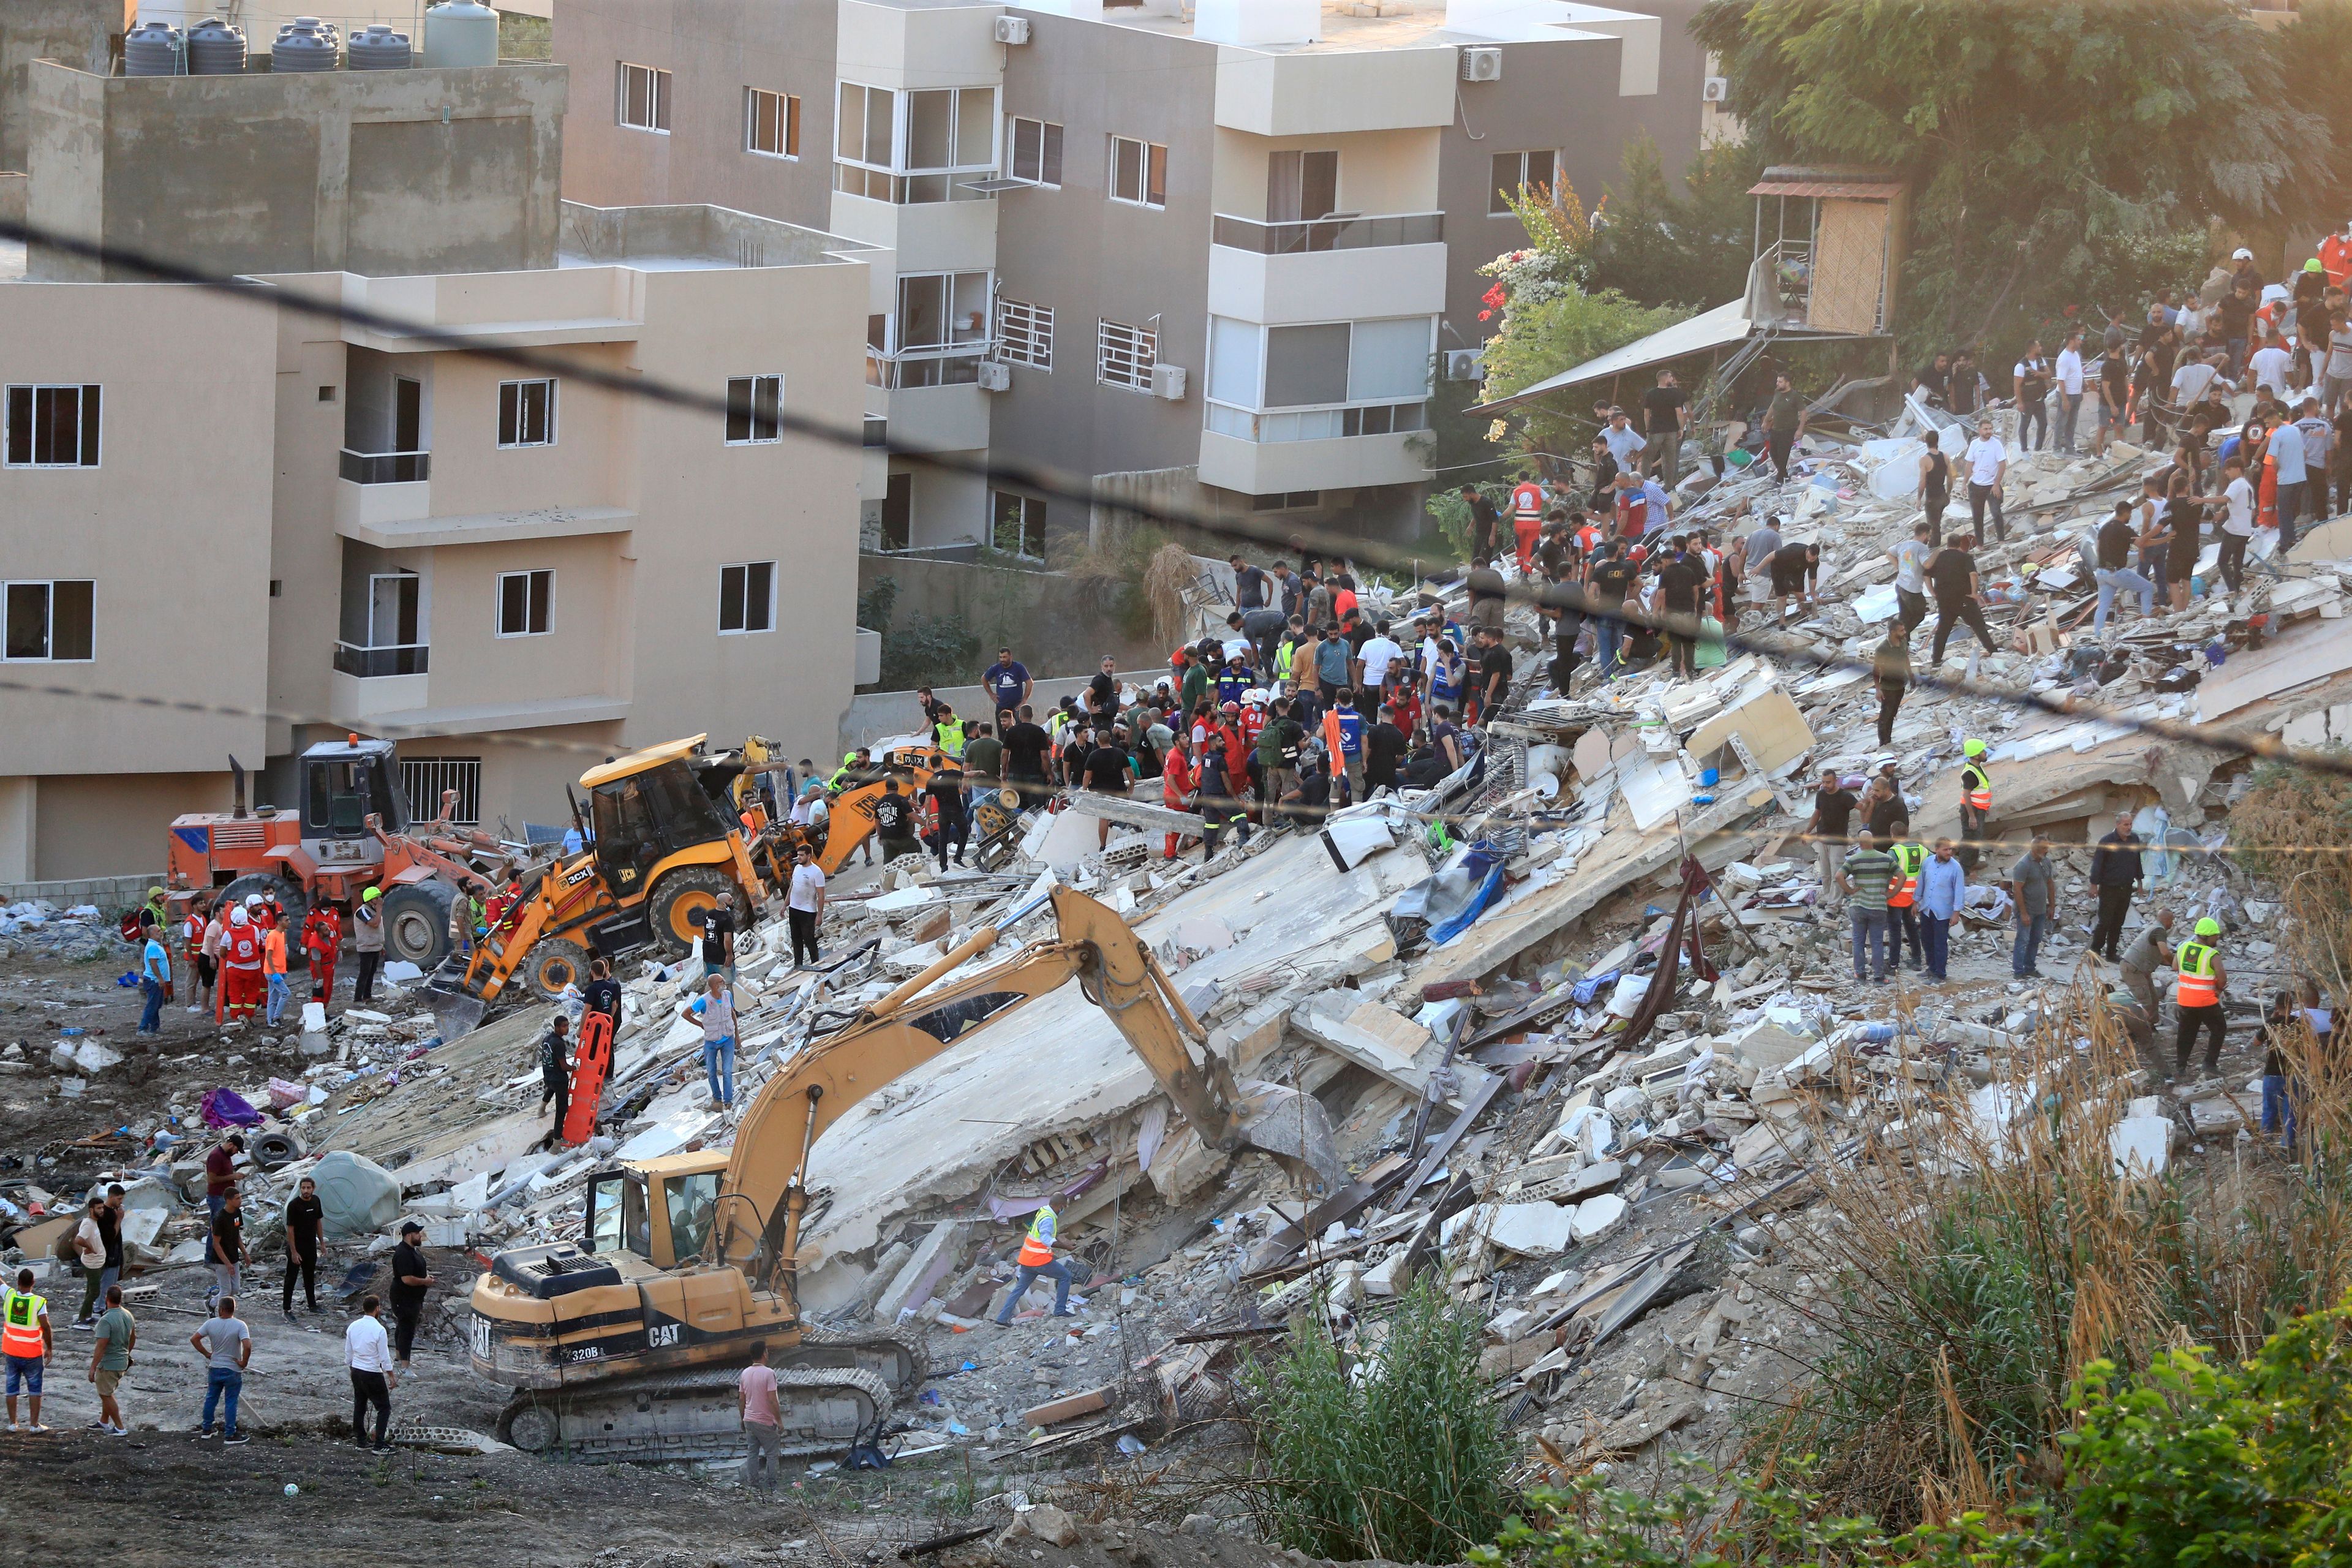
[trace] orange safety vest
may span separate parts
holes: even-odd
[[[1532,481],[1527,481],[1516,486],[1511,494],[1511,501],[1516,516],[1520,520],[1536,521],[1540,519],[1544,503],[1544,492],[1539,485]]]
[[[2176,955],[2176,1004],[2184,1008],[2214,1006],[2219,1003],[2219,993],[2212,967],[2214,949],[2193,940],[2180,943]]]
[[[0,1309],[0,1352],[10,1357],[42,1358],[47,1350],[39,1321],[47,1309],[47,1300],[39,1295],[0,1288],[5,1294],[5,1309]]]
[[[1992,802],[1989,776],[1983,768],[1973,763],[1964,765],[1962,777],[1965,804],[1979,812],[1989,812]]]
[[[1909,908],[1915,903],[1920,872],[1924,858],[1924,848],[1916,845],[1897,845],[1892,852],[1901,879],[1899,888],[1887,900],[1889,908]]]
[[[1039,1209],[1024,1236],[1015,1261],[1022,1267],[1044,1267],[1053,1262],[1056,1219],[1053,1210],[1049,1205]]]

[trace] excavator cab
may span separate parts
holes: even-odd
[[[299,833],[302,848],[319,867],[341,869],[382,861],[382,842],[369,826],[371,816],[379,819],[388,834],[405,834],[411,826],[411,811],[403,788],[393,742],[352,737],[344,742],[320,742],[307,749],[299,760]]]
[[[720,1152],[671,1156],[596,1173],[589,1181],[583,1243],[591,1255],[614,1256],[626,1252],[660,1268],[672,1268],[701,1257],[714,1233],[720,1200],[720,1181],[728,1163],[728,1153]]]

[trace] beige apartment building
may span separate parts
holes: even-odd
[[[173,815],[228,805],[231,756],[256,773],[256,799],[290,801],[292,756],[345,731],[395,737],[417,803],[457,787],[463,815],[509,829],[566,821],[564,784],[607,754],[700,731],[727,744],[756,732],[815,755],[830,746],[856,677],[855,550],[864,452],[783,434],[782,412],[856,424],[877,252],[813,229],[703,205],[594,208],[558,197],[566,72],[558,65],[222,78],[111,79],[43,61],[29,68],[27,208],[35,222],[92,239],[186,256],[248,280],[236,294],[105,276],[70,255],[36,248],[0,286],[0,383],[7,414],[0,473],[0,579],[6,609],[0,689],[0,883],[153,870]],[[575,364],[700,392],[725,412],[620,395],[564,372]],[[559,370],[500,363],[467,349],[530,350],[563,357]],[[393,321],[373,325],[304,311],[301,300],[333,301]],[[18,685],[137,696],[136,704],[16,689]]]
[[[554,57],[573,68],[577,102],[564,127],[566,194],[586,201],[709,200],[859,237],[891,254],[897,274],[868,331],[870,415],[886,422],[892,446],[1016,459],[1072,474],[1104,496],[1136,496],[1225,513],[1276,513],[1396,538],[1418,532],[1431,471],[1430,407],[1442,379],[1475,380],[1482,265],[1525,237],[1502,193],[1565,177],[1591,200],[1616,173],[1627,139],[1647,132],[1674,169],[1697,149],[1708,88],[1706,59],[1686,29],[1698,0],[1664,0],[1638,10],[1538,0],[554,0]],[[937,547],[974,541],[1036,555],[1048,531],[1087,531],[1102,509],[1027,497],[894,456],[865,516],[868,547]]]

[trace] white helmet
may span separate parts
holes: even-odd
[[[249,893],[243,901],[243,908],[249,909],[258,907],[263,901],[262,895],[258,893]]]
[[[1242,700],[1245,705],[1253,705],[1263,706],[1267,701],[1268,694],[1265,689],[1254,687],[1244,690]]]
[[[250,924],[250,918],[243,906],[236,906],[232,908],[230,915],[231,925],[242,926]]]

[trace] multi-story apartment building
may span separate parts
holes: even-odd
[[[727,744],[754,731],[817,755],[830,746],[856,677],[855,559],[863,451],[784,434],[785,412],[857,427],[865,320],[877,304],[870,247],[708,205],[598,209],[558,197],[566,70],[557,66],[150,79],[105,78],[46,62],[30,67],[28,214],[37,226],[245,277],[237,293],[130,279],[54,247],[37,247],[0,286],[0,575],[6,616],[0,679],[162,700],[163,708],[0,689],[0,882],[152,870],[173,815],[228,805],[230,756],[258,773],[257,799],[291,800],[291,757],[347,730],[397,737],[412,796],[427,810],[447,785],[469,819],[562,823],[565,784],[607,754],[700,731]],[[725,412],[624,395],[565,372],[576,364],[703,393]],[[565,367],[518,367],[471,349],[541,350]],[[391,323],[311,314],[301,300],[339,301]]]
[[[1502,193],[1565,177],[1590,198],[1615,174],[1627,138],[1646,132],[1675,169],[1699,144],[1706,61],[1685,28],[1696,0],[1636,12],[1547,0],[554,0],[554,55],[573,68],[583,107],[566,121],[566,191],[584,201],[709,200],[855,236],[893,253],[898,273],[869,328],[871,404],[897,446],[995,456],[1077,475],[1103,497],[1139,496],[1220,511],[1289,512],[1372,532],[1410,533],[1431,476],[1427,425],[1434,384],[1481,346],[1479,267],[1524,237]],[[896,458],[866,508],[868,542],[927,547],[973,538],[1034,554],[1048,529],[1087,528],[1094,510],[989,490],[980,481]],[[611,112],[587,107],[598,83],[609,84]]]

